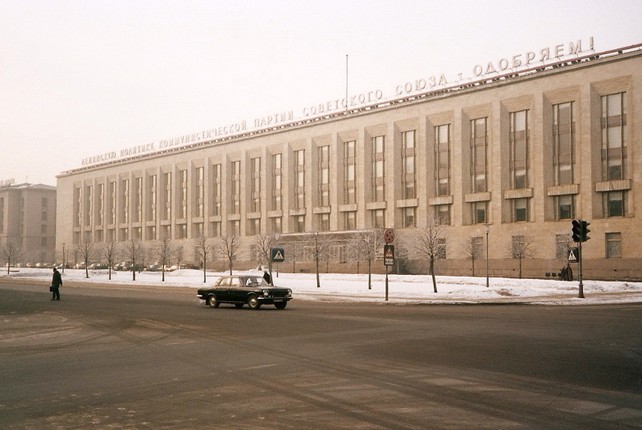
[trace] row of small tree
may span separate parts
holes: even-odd
[[[316,275],[316,286],[320,288],[321,263],[325,262],[329,266],[332,255],[331,249],[341,240],[346,254],[344,258],[357,263],[357,272],[361,262],[367,263],[368,289],[372,289],[372,270],[374,262],[382,251],[384,242],[383,237],[384,229],[374,229],[352,233],[352,235],[314,232],[297,236],[297,241],[284,244],[295,271],[297,261],[313,261]],[[136,272],[141,270],[146,260],[151,258],[159,266],[162,281],[165,282],[165,271],[174,261],[180,262],[183,252],[183,247],[166,237],[156,242],[145,244],[138,240],[102,243],[84,242],[77,244],[76,257],[80,259],[85,269],[85,276],[89,278],[89,265],[96,260],[107,261],[110,281],[113,267],[120,261],[125,260],[132,273],[132,280],[136,280]],[[435,265],[437,260],[446,258],[446,230],[438,224],[431,224],[425,227],[417,228],[410,247],[414,249],[414,256],[428,262],[428,271],[432,278],[433,291],[437,292]],[[203,270],[203,283],[207,282],[206,268],[208,264],[220,255],[224,259],[231,275],[240,246],[240,239],[234,235],[225,235],[215,239],[204,237],[193,239],[194,257]],[[267,266],[271,277],[273,271],[270,250],[279,244],[278,236],[273,234],[256,235],[254,249],[256,261],[261,266]],[[508,251],[511,257],[519,261],[519,277],[522,278],[522,261],[533,256],[533,244],[527,236],[513,236]],[[475,274],[475,261],[483,257],[483,237],[471,237],[461,245],[465,255],[471,260],[473,277]],[[20,250],[9,241],[0,248],[0,255],[7,263],[7,268],[19,258]],[[396,262],[404,261],[411,253],[408,246],[398,244]]]

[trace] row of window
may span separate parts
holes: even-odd
[[[332,165],[330,145],[317,146],[313,155],[314,189],[305,183],[308,172],[306,149],[297,149],[288,154],[279,153],[269,154],[265,170],[260,157],[249,158],[249,166],[243,167],[240,160],[200,167],[109,181],[74,189],[74,228],[118,226],[129,235],[141,235],[130,224],[160,221],[162,230],[171,228],[162,221],[172,221],[175,226],[174,237],[189,237],[187,218],[191,219],[195,229],[202,232],[209,216],[211,224],[208,229],[211,235],[222,231],[222,217],[225,210],[228,231],[241,234],[240,218],[242,206],[247,205],[245,230],[247,235],[260,234],[263,203],[268,211],[267,229],[274,232],[282,232],[284,211],[288,210],[288,232],[306,232],[306,201],[311,200],[314,207],[312,225],[315,230],[326,231],[330,229],[331,174],[334,166],[340,175],[338,180],[339,230],[357,229],[357,201],[361,192],[369,205],[365,228],[382,228],[390,225],[386,212],[389,198],[386,193],[389,181],[395,181],[395,201],[403,201],[394,217],[394,224],[404,227],[417,226],[418,195],[417,186],[417,129],[401,131],[398,157],[401,169],[393,169],[394,178],[385,171],[389,164],[386,135],[369,136],[363,152],[358,151],[356,140],[341,141],[337,153],[341,163]],[[553,219],[573,219],[576,215],[576,199],[579,192],[577,168],[576,108],[574,101],[552,105],[552,162],[544,167],[550,180]],[[530,111],[526,109],[508,113],[508,158],[505,189],[514,192],[504,197],[509,203],[509,215],[501,214],[501,222],[525,222],[531,220],[532,190],[531,171]],[[490,164],[489,117],[479,117],[468,120],[467,142],[463,142],[463,163],[470,166],[462,182],[468,214],[464,211],[463,224],[489,223],[490,186]],[[601,96],[601,180],[606,181],[626,180],[626,92]],[[429,204],[436,220],[443,225],[453,224],[451,209],[453,202],[453,123],[443,123],[433,127],[432,181],[427,193],[435,198]],[[602,193],[603,217],[624,216],[627,188],[607,187]],[[357,177],[357,167],[360,160],[364,167],[364,177]],[[268,172],[265,185],[261,182],[263,170]],[[155,224],[147,233],[157,235]],[[288,190],[282,189],[287,179]],[[290,172],[283,172],[287,164]]]

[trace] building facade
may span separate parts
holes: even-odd
[[[331,236],[337,245],[328,262],[328,270],[357,271],[342,239],[357,233],[393,227],[398,255],[410,273],[426,273],[427,264],[415,251],[418,230],[437,223],[443,232],[438,274],[467,275],[485,273],[481,261],[486,258],[491,276],[517,276],[516,248],[525,243],[529,251],[520,262],[525,276],[539,278],[556,276],[568,258],[571,241],[571,220],[579,218],[590,222],[590,240],[582,245],[585,279],[642,279],[641,216],[636,207],[642,203],[642,160],[640,144],[642,97],[642,51],[639,45],[551,64],[328,115],[122,159],[110,160],[59,174],[58,183],[57,247],[89,241],[99,243],[138,240],[148,244],[166,237],[183,245],[185,261],[195,258],[191,251],[195,238],[233,236],[240,239],[236,268],[257,266],[252,250],[257,235],[278,234],[280,243],[305,242],[306,235],[317,232]],[[305,268],[309,258],[294,249],[286,255],[294,270]],[[384,270],[381,260],[375,270]]]
[[[51,266],[56,259],[55,251],[56,205],[56,187],[39,184],[14,184],[10,182],[0,187],[0,257],[6,265],[6,260],[10,255],[12,264],[46,265]]]

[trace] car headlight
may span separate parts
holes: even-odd
[[[265,296],[269,296],[269,291],[267,290],[263,290],[263,295]]]

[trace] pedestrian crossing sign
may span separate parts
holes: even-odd
[[[283,262],[284,260],[284,249],[282,248],[271,248],[271,258],[272,262]]]

